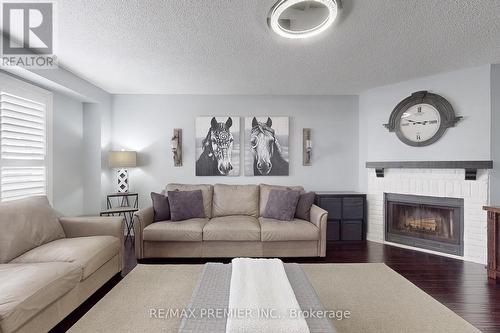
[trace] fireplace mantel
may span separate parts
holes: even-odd
[[[375,170],[377,177],[384,177],[384,170],[392,168],[403,169],[465,169],[465,180],[476,180],[477,170],[482,169],[493,169],[493,161],[489,160],[484,160],[482,161],[396,161],[374,162],[366,162],[366,168],[376,169]]]

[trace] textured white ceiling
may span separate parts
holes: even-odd
[[[336,23],[326,33],[309,40],[287,40],[274,35],[268,28],[266,22],[267,13],[275,0],[88,0],[60,0],[58,4],[58,55],[61,63],[70,70],[111,93],[220,94],[355,94],[368,88],[450,70],[490,63],[500,62],[500,0],[343,0],[344,6]]]

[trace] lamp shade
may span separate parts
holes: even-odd
[[[117,168],[136,167],[137,163],[137,153],[134,151],[110,151],[108,154],[108,162],[109,168]]]

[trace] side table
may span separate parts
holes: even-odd
[[[132,240],[131,234],[133,230],[133,214],[138,211],[138,193],[133,193],[128,192],[124,193],[114,193],[107,195],[107,209],[100,212],[100,216],[123,216],[125,220],[126,232],[125,241],[129,238]],[[113,205],[113,201],[117,201],[117,205]]]

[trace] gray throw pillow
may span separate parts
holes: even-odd
[[[296,218],[305,220],[310,221],[310,211],[315,199],[316,195],[314,192],[306,192],[308,193],[301,194],[298,201],[296,209],[295,216]]]
[[[180,221],[195,218],[205,218],[202,191],[200,190],[193,191],[168,191],[168,197],[170,208],[171,221]]]
[[[171,220],[169,219],[171,218],[170,207],[168,197],[167,197],[163,194],[162,194],[151,192],[151,196],[154,213],[154,222]]]
[[[270,191],[269,196],[266,207],[263,213],[262,217],[286,221],[291,221],[294,217],[296,209],[300,194],[300,192],[295,190],[274,190],[274,189]]]

